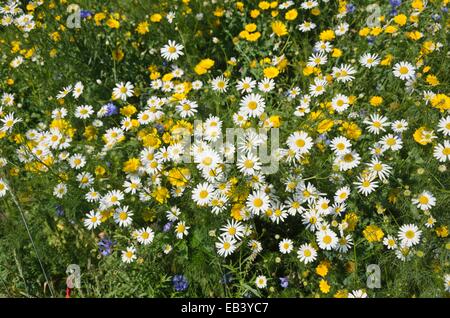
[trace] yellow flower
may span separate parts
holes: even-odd
[[[342,50],[338,49],[339,48],[334,48],[332,52],[332,57],[337,58],[342,56]]]
[[[143,35],[149,32],[149,23],[145,21],[140,23],[139,23],[137,27],[136,28],[137,33]]]
[[[381,65],[386,66],[390,65],[393,59],[393,56],[390,54],[388,54],[380,63]]]
[[[360,135],[361,137],[362,132],[358,125],[356,123],[350,122],[344,122],[341,126],[344,132],[344,135],[348,138],[355,140],[359,139]]]
[[[108,27],[112,28],[113,29],[118,29],[120,26],[120,22],[118,20],[111,18],[109,19],[108,19],[106,23]]]
[[[379,96],[374,96],[370,99],[369,104],[375,107],[376,107],[380,106],[383,102],[383,98]]]
[[[449,231],[448,232],[448,227],[446,226],[441,226],[437,228],[436,229],[436,235],[439,237],[444,238],[448,237]]]
[[[328,274],[328,268],[325,264],[321,263],[316,267],[316,272],[319,276],[324,277]]]
[[[423,34],[421,32],[417,31],[411,31],[413,32],[408,32],[406,33],[407,37],[415,41],[416,41],[422,38],[423,36]]]
[[[131,158],[125,162],[122,170],[128,173],[137,171],[140,165],[140,160],[137,158]]]
[[[320,37],[319,35],[321,41],[330,41],[334,39],[335,38],[335,34],[333,30],[325,30],[320,33]]]
[[[435,86],[440,84],[439,80],[438,79],[435,75],[429,74],[431,75],[427,75],[426,80],[426,82],[432,86]]]
[[[97,26],[101,24],[101,21],[105,19],[106,18],[106,14],[104,13],[98,13],[94,15],[94,19],[95,23]]]
[[[369,35],[370,31],[370,28],[366,27],[364,28],[359,31],[359,35],[363,37],[367,37],[365,36]]]
[[[317,128],[317,132],[321,133],[320,134],[324,133],[328,131],[332,128],[334,124],[333,120],[329,119],[323,119],[319,124]]]
[[[243,219],[242,213],[241,213],[244,206],[241,204],[237,203],[236,205],[235,203],[231,209],[231,218],[232,216],[235,220],[239,221]]]
[[[114,60],[119,62],[123,60],[124,56],[124,52],[119,48],[115,49],[112,53],[112,57]]]
[[[285,24],[283,22],[279,21],[276,21],[271,24],[271,25],[273,33],[280,37],[288,34],[287,28]]]
[[[322,279],[321,278],[319,285],[320,290],[322,293],[327,294],[330,290],[331,287],[326,280]]]
[[[405,25],[407,21],[407,17],[403,14],[400,14],[394,17],[394,22],[401,26]]]
[[[96,129],[94,126],[90,125],[85,128],[84,134],[83,134],[88,141],[90,141],[96,139],[97,136],[96,135],[97,130]]]
[[[101,176],[105,174],[106,170],[105,168],[99,165],[95,168],[95,171],[94,171],[97,176]]]
[[[245,27],[245,30],[249,32],[253,32],[256,31],[257,27],[256,24],[252,23],[249,24],[248,23]]]
[[[447,110],[450,109],[450,97],[444,94],[437,94],[431,99],[431,103],[432,107],[437,108],[443,111],[443,110]]]
[[[126,105],[128,106],[125,106],[120,109],[120,113],[126,117],[131,117],[135,112],[136,114],[137,110],[135,106],[131,105]]]
[[[285,19],[291,21],[296,19],[298,15],[298,11],[296,9],[293,9],[289,10],[289,11],[285,13]]]
[[[198,75],[202,75],[206,73],[209,69],[213,67],[215,63],[214,60],[208,58],[202,60],[195,66],[194,70]]]
[[[150,21],[154,23],[160,22],[162,18],[162,15],[158,13],[154,14],[152,14],[150,18]]]
[[[254,19],[255,19],[260,15],[260,11],[256,9],[252,10],[251,9],[250,16]]]
[[[396,32],[397,30],[398,29],[394,26],[387,26],[384,31],[386,33],[391,34]]]
[[[59,33],[58,32],[54,32],[50,34],[50,38],[51,37],[53,41],[57,42],[61,40],[61,37]]]
[[[426,127],[423,127],[423,126],[419,128],[414,132],[413,137],[416,142],[422,145],[425,145],[429,143],[425,138],[423,132],[426,131]]]
[[[423,9],[423,2],[420,0],[414,0],[411,5],[412,7],[413,8],[419,11],[422,11]]]
[[[156,199],[155,200],[161,204],[164,204],[170,196],[170,194],[167,188],[160,186],[159,186],[152,192],[152,196]]]
[[[263,71],[265,77],[270,78],[274,78],[278,76],[279,74],[279,70],[275,67],[272,66],[265,68]]]
[[[171,185],[177,187],[184,187],[189,180],[190,178],[190,170],[187,168],[174,168],[169,171],[168,176],[167,178]]]
[[[266,10],[270,8],[270,3],[266,1],[261,1],[258,5],[258,7],[262,10]]]
[[[374,225],[369,225],[363,230],[363,234],[367,241],[372,242],[379,242],[384,236],[384,232],[378,226]]]
[[[333,297],[336,298],[347,298],[348,296],[348,291],[345,289],[341,289],[343,290],[338,290],[334,295]]]

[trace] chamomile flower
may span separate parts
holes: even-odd
[[[8,190],[8,187],[5,181],[1,178],[0,179],[0,197],[2,197],[6,195],[6,191]]]
[[[259,82],[258,85],[258,89],[262,92],[267,93],[271,91],[275,88],[275,83],[273,79],[265,78]]]
[[[263,191],[260,190],[253,192],[248,196],[247,200],[246,205],[250,212],[256,215],[258,215],[261,213],[265,213],[269,208],[270,201],[269,196]]]
[[[233,220],[228,220],[226,225],[219,229],[223,232],[222,235],[226,235],[236,239],[240,240],[244,234],[245,227],[243,226],[241,222]]]
[[[261,169],[261,164],[259,158],[255,155],[250,152],[248,154],[244,155],[240,158],[238,160],[237,166],[241,172],[245,175],[253,175],[258,171]]]
[[[450,136],[450,114],[449,116],[441,118],[439,121],[437,130],[443,134],[445,136]]]
[[[332,100],[331,104],[333,109],[334,110],[338,113],[341,113],[346,110],[349,106],[349,100],[347,96],[341,94],[337,94]]]
[[[210,184],[206,182],[199,184],[193,189],[192,194],[192,198],[197,205],[202,206],[206,205],[212,200],[214,192],[214,187]]]
[[[132,246],[128,247],[127,246],[126,250],[122,251],[122,255],[121,257],[123,262],[126,263],[130,263],[134,262],[137,258],[136,253],[136,249]]]
[[[240,103],[240,113],[242,113],[249,117],[259,117],[264,111],[266,105],[264,99],[261,95],[252,93],[243,97]]]
[[[391,129],[396,133],[401,133],[407,130],[408,128],[408,123],[406,120],[402,119],[400,120],[395,120],[391,125]]]
[[[379,65],[380,61],[381,61],[378,55],[377,54],[365,53],[360,57],[359,62],[365,67],[369,68],[369,69],[378,65]]]
[[[256,277],[255,284],[257,288],[262,289],[267,287],[267,279],[264,275],[260,275]]]
[[[137,241],[140,243],[144,245],[148,245],[149,244],[153,241],[155,235],[153,230],[148,227],[140,229],[137,232]]]
[[[345,202],[348,198],[350,194],[351,191],[349,187],[348,186],[344,186],[337,190],[334,197],[334,201],[338,203],[340,203]]]
[[[304,21],[304,22],[300,24],[297,26],[300,31],[303,32],[307,32],[312,30],[316,28],[316,24],[315,24],[312,22],[308,21]]]
[[[351,150],[351,145],[350,141],[346,138],[342,136],[340,136],[332,139],[330,143],[330,148],[338,155],[343,155],[347,153]]]
[[[335,249],[338,243],[338,239],[336,233],[328,229],[329,230],[321,230],[317,232],[316,233],[316,239],[317,243],[321,249],[326,250],[330,250]]]
[[[228,84],[229,80],[227,79],[222,75],[221,76],[214,78],[211,83],[213,91],[223,92],[226,92],[228,87]]]
[[[279,247],[279,251],[283,254],[289,254],[293,249],[294,248],[293,241],[289,239],[284,239],[280,241],[278,245]]]
[[[364,123],[368,125],[368,128],[369,132],[378,135],[381,131],[385,131],[385,127],[389,125],[388,119],[386,117],[378,115],[379,114],[372,114],[369,119],[364,120]]]
[[[160,50],[161,55],[164,59],[168,61],[172,61],[176,60],[181,56],[185,54],[183,52],[184,46],[180,44],[177,44],[175,41],[169,40],[167,44],[163,46]]]
[[[302,155],[303,154],[308,153],[311,148],[312,148],[313,144],[312,138],[305,132],[304,131],[300,131],[294,133],[289,136],[286,142],[288,146],[296,152]]]
[[[183,237],[188,235],[188,229],[191,227],[186,226],[185,222],[183,221],[179,221],[175,227],[175,233],[177,238],[179,239],[183,239]]]
[[[305,264],[307,264],[313,262],[317,257],[317,251],[310,244],[306,243],[303,243],[299,248],[297,252],[297,256],[299,260]]]
[[[243,79],[238,81],[237,86],[236,84],[236,89],[242,93],[251,93],[253,89],[254,89],[256,85],[256,81],[254,80],[250,77],[246,77]]]
[[[402,61],[403,62],[396,63],[393,68],[393,73],[394,75],[402,80],[410,80],[414,78],[415,76],[415,69],[413,65],[408,62]]]
[[[83,93],[84,89],[84,85],[79,80],[74,86],[72,92],[73,97],[76,99],[78,99],[81,94]]]
[[[355,77],[353,76],[356,72],[356,71],[351,65],[347,64],[344,64],[339,67],[333,67],[332,74],[336,79],[339,82],[347,83],[348,82],[354,80]]]
[[[320,96],[325,93],[326,87],[328,84],[329,83],[325,80],[316,78],[314,81],[314,83],[309,86],[309,95],[316,97]]]
[[[60,198],[60,199],[64,197],[64,196],[67,192],[67,187],[65,183],[59,183],[54,187],[53,194],[55,197]]]
[[[415,245],[419,244],[422,232],[423,231],[419,230],[417,226],[413,224],[406,224],[401,226],[398,232],[398,238],[400,241],[402,246],[405,247],[411,247]]]
[[[367,164],[369,168],[370,172],[374,173],[378,178],[382,181],[386,180],[389,176],[392,170],[392,167],[388,165],[383,163],[378,159],[377,158],[373,158],[370,163]]]
[[[359,154],[355,151],[349,151],[349,152],[342,154],[335,159],[335,163],[339,166],[339,171],[347,171],[352,169],[356,167],[360,164],[360,160],[361,158]]]
[[[237,242],[232,236],[224,235],[223,235],[219,237],[219,242],[216,242],[215,244],[217,251],[217,253],[221,256],[226,257],[231,254],[236,250],[236,246]]]
[[[126,82],[126,83],[121,82],[117,84],[113,90],[113,98],[116,99],[121,99],[122,101],[126,101],[128,97],[129,97],[133,96],[134,92],[134,87],[130,82]]]
[[[84,156],[80,154],[73,154],[69,159],[69,163],[70,167],[77,170],[83,168],[86,164],[86,160]]]
[[[96,211],[90,211],[86,216],[85,220],[84,218],[84,223],[85,227],[89,230],[97,228],[101,223],[101,219],[102,217],[100,213]]]
[[[353,290],[352,292],[348,293],[348,298],[367,298],[368,296],[366,292],[362,290]]]
[[[400,137],[396,136],[392,134],[388,134],[384,136],[381,138],[380,143],[385,150],[387,150],[389,149],[393,151],[397,151],[403,148],[403,143]]]
[[[94,112],[93,107],[89,105],[83,105],[78,107],[77,107],[74,114],[76,118],[85,119],[89,118]]]
[[[366,175],[359,175],[357,179],[359,181],[352,183],[357,186],[357,188],[358,192],[366,196],[375,191],[378,186],[378,182],[374,181],[375,175],[373,174],[370,174]]]
[[[422,193],[417,196],[417,198],[412,198],[412,203],[422,210],[430,210],[436,204],[436,200],[432,193],[428,191],[423,191]]]
[[[349,251],[353,244],[353,240],[351,235],[345,235],[347,236],[343,236],[339,237],[338,242],[335,248],[336,248],[337,251],[341,253],[346,253]]]
[[[179,217],[181,214],[181,212],[179,208],[175,206],[173,206],[167,211],[166,212],[166,216],[169,221],[173,222],[178,221]]]
[[[387,235],[383,240],[383,244],[390,250],[395,250],[397,247],[397,243],[395,239],[392,235]]]
[[[132,219],[133,213],[130,211],[128,211],[128,206],[122,206],[124,207],[120,207],[116,208],[114,215],[114,220],[118,225],[122,227],[126,227],[130,226],[133,220]]]
[[[434,148],[433,152],[433,156],[440,162],[445,162],[450,160],[450,141],[446,140],[444,140],[443,144],[437,144]]]
[[[307,66],[311,67],[315,67],[319,65],[323,65],[327,63],[327,57],[325,53],[323,52],[319,52],[321,53],[315,53],[310,57],[309,57]]]

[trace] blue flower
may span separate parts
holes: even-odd
[[[156,124],[155,125],[156,130],[157,128],[158,133],[162,134],[162,132],[163,134],[165,130],[163,125],[159,123],[158,123]]]
[[[356,10],[356,6],[355,5],[350,3],[351,4],[347,4],[346,9],[348,13],[352,13]]]
[[[115,115],[119,113],[117,106],[116,106],[112,103],[111,102],[105,105],[107,108],[106,116],[111,116]]]
[[[221,283],[224,284],[228,284],[232,282],[233,280],[232,274],[231,273],[228,273],[224,274],[221,280]]]
[[[402,1],[400,0],[390,0],[389,3],[390,1],[391,6],[395,8],[401,5]]]
[[[83,19],[85,19],[91,16],[92,16],[92,12],[88,10],[81,10],[80,13],[80,17]]]
[[[111,254],[113,248],[116,243],[116,242],[113,241],[106,237],[105,237],[100,241],[98,243],[99,250],[102,255],[107,256]]]
[[[173,286],[176,291],[183,291],[187,289],[189,285],[189,284],[185,276],[183,275],[175,275],[172,280]]]
[[[173,223],[171,222],[169,222],[165,224],[163,228],[163,232],[167,232],[170,231],[171,228]]]
[[[288,279],[287,277],[281,277],[279,278],[280,282],[280,286],[283,288],[287,288],[289,284]]]
[[[64,216],[64,212],[65,212],[63,207],[59,205],[56,208],[56,216],[60,217]]]

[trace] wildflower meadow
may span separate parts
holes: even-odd
[[[448,29],[448,0],[290,0],[286,1],[232,0],[37,0],[31,1],[1,0],[0,11],[0,297],[227,297],[272,298],[450,297],[450,173],[450,117]]]

